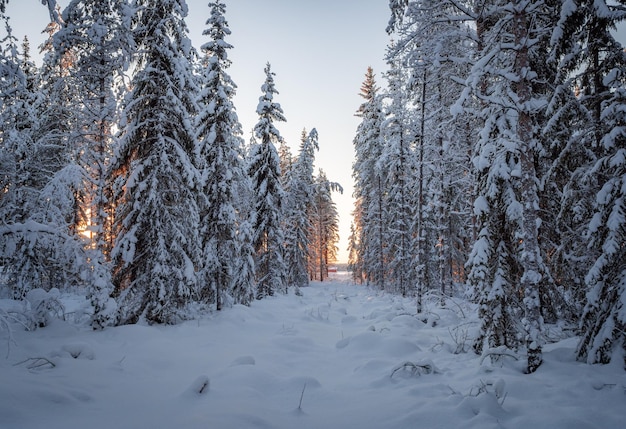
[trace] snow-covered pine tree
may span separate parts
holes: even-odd
[[[338,249],[336,244],[339,240],[338,227],[338,221],[339,217],[336,206],[332,198],[331,192],[335,191],[343,193],[343,189],[339,183],[329,181],[324,171],[320,170],[318,174],[314,179],[312,201],[312,209],[310,212],[310,220],[311,228],[310,233],[309,260],[309,270],[311,278],[322,281],[328,277],[328,269],[329,265],[336,261],[337,253]]]
[[[276,292],[286,292],[287,288],[286,279],[286,269],[283,256],[284,233],[282,227],[284,192],[281,182],[280,161],[275,145],[280,143],[282,137],[273,122],[286,120],[280,104],[274,101],[274,97],[277,92],[274,82],[274,75],[268,62],[264,70],[266,78],[261,88],[262,93],[257,108],[259,119],[254,129],[258,143],[251,148],[249,174],[252,179],[252,187],[254,195],[254,245],[256,257],[257,300],[272,295]]]
[[[585,229],[591,216],[592,204],[591,191],[583,179],[596,156],[593,150],[593,133],[589,133],[591,118],[576,93],[579,67],[578,58],[581,49],[575,36],[583,22],[580,16],[572,17],[570,11],[560,16],[553,27],[548,62],[556,70],[552,80],[554,87],[546,112],[547,119],[543,132],[549,142],[545,146],[546,158],[550,161],[542,173],[543,200],[541,204],[548,216],[542,221],[543,237],[543,246],[547,251],[546,262],[554,276],[557,287],[561,287],[571,298],[566,303],[568,309],[563,318],[578,320],[581,313],[585,297],[584,275],[590,264],[591,256],[585,246]],[[563,2],[564,9],[570,9],[568,4]]]
[[[237,259],[236,274],[233,278],[231,294],[235,302],[245,305],[249,305],[255,298],[255,266],[253,241],[254,235],[251,226],[251,220],[245,217],[238,226],[237,239],[236,243],[238,247],[237,254]]]
[[[311,224],[310,213],[313,205],[314,181],[313,172],[315,155],[315,151],[319,150],[317,129],[313,129],[308,134],[303,129],[300,150],[292,169],[288,186],[287,201],[285,211],[286,226],[285,235],[285,260],[287,268],[287,280],[289,285],[295,287],[297,294],[300,287],[309,286],[308,264]]]
[[[295,160],[290,148],[285,139],[282,139],[279,144],[278,149],[277,147],[280,163],[281,179],[281,183],[285,192],[289,193],[289,183],[291,179],[292,168]]]
[[[542,150],[542,142],[537,133],[542,124],[538,124],[547,103],[536,69],[539,63],[546,62],[547,51],[542,49],[538,39],[548,32],[543,15],[554,11],[543,1],[486,1],[476,24],[482,32],[481,48],[468,82],[473,82],[473,94],[484,103],[484,124],[475,152],[474,165],[479,174],[478,197],[475,204],[475,213],[482,219],[481,229],[468,263],[470,270],[470,280],[480,291],[482,327],[475,347],[481,351],[483,341],[491,347],[504,345],[516,347],[518,339],[526,346],[528,356],[527,370],[532,373],[542,362],[542,341],[541,288],[550,278],[539,248],[539,194],[536,162]],[[511,301],[516,289],[523,296],[519,312]],[[521,326],[514,322],[521,319]]]
[[[93,328],[101,328],[110,323],[115,312],[106,307],[112,305],[110,297],[113,287],[110,278],[110,272],[105,262],[111,249],[111,233],[110,228],[113,215],[109,199],[110,189],[108,165],[114,140],[113,128],[118,122],[119,111],[118,107],[119,97],[115,91],[129,62],[133,43],[128,28],[124,25],[127,3],[120,0],[95,1],[91,0],[73,0],[62,13],[63,25],[54,38],[54,44],[60,56],[71,55],[73,63],[67,76],[68,84],[74,88],[75,106],[72,112],[77,125],[72,137],[72,144],[77,154],[76,162],[85,174],[82,180],[83,188],[78,190],[85,214],[78,227],[80,233],[88,236],[87,250],[89,254],[95,279],[89,282],[88,296],[94,308],[92,324]]]
[[[23,299],[30,288],[40,286],[44,275],[37,267],[41,266],[36,257],[36,252],[30,246],[36,237],[17,234],[12,230],[16,224],[23,224],[28,221],[29,214],[34,210],[39,189],[35,189],[30,182],[29,167],[35,165],[32,158],[34,149],[33,135],[36,124],[36,117],[34,107],[35,95],[28,88],[26,72],[22,68],[17,46],[17,42],[12,33],[8,17],[0,10],[1,25],[0,56],[0,187],[3,191],[0,195],[0,217],[2,221],[0,240],[0,265],[9,285],[9,295],[16,299]]]
[[[348,270],[352,272],[352,277],[354,281],[360,284],[363,282],[363,274],[361,265],[360,265],[358,257],[359,253],[359,245],[355,224],[357,223],[354,219],[350,226],[350,234],[348,238]]]
[[[73,144],[81,149],[77,162],[88,174],[85,179],[86,205],[87,217],[85,227],[96,248],[103,253],[109,253],[111,239],[106,230],[107,220],[111,218],[106,193],[109,186],[107,182],[107,169],[114,137],[112,129],[118,122],[119,111],[118,106],[119,97],[115,91],[118,87],[131,56],[132,42],[129,29],[124,24],[127,3],[121,0],[72,0],[62,14],[64,25],[54,37],[54,43],[60,56],[71,55],[73,63],[68,76],[69,84],[76,88],[77,99],[74,113],[78,125]]]
[[[3,139],[3,144],[10,144],[14,153],[14,186],[8,206],[10,213],[5,219],[6,225],[3,232],[4,262],[13,296],[18,299],[23,298],[29,289],[37,287],[48,289],[55,287],[61,288],[81,284],[89,278],[88,257],[84,251],[82,242],[75,229],[78,210],[77,190],[81,187],[82,172],[75,162],[75,154],[69,144],[69,132],[75,124],[71,114],[72,93],[68,89],[67,72],[71,64],[62,61],[50,44],[45,59],[41,85],[36,90],[32,78],[25,73],[27,61],[23,61],[24,69],[18,67],[13,70],[18,80],[9,80],[14,97],[7,105],[19,113],[12,124],[4,130],[18,139]],[[10,59],[7,64],[19,65],[21,61]],[[9,50],[16,52],[15,42],[10,42],[14,47]],[[57,24],[49,28],[59,29]]]
[[[612,351],[621,348],[620,354],[624,359],[624,367],[626,368],[626,316],[625,308],[626,296],[626,210],[626,114],[624,110],[626,103],[626,77],[624,73],[626,62],[623,56],[603,82],[613,90],[612,95],[603,106],[601,118],[607,126],[606,133],[602,140],[603,149],[602,154],[590,173],[596,177],[601,186],[596,196],[594,216],[589,224],[590,248],[598,255],[586,276],[585,281],[589,289],[581,323],[581,339],[578,349],[578,356],[590,363],[608,363],[614,355]]]
[[[381,124],[384,120],[382,101],[372,68],[368,67],[360,94],[365,100],[359,108],[356,115],[362,118],[353,142],[355,150],[355,158],[352,168],[352,175],[354,179],[354,188],[355,208],[353,214],[358,245],[354,274],[361,274],[366,282],[382,289],[385,287],[384,234],[385,224],[383,218],[382,202],[383,198],[383,174],[377,167],[376,163],[382,152]]]
[[[237,194],[243,182],[247,182],[246,171],[241,157],[243,141],[241,137],[241,129],[232,100],[235,94],[236,86],[226,71],[230,64],[227,53],[232,46],[224,40],[231,33],[225,18],[226,5],[218,0],[209,4],[211,15],[206,24],[208,28],[202,33],[211,39],[202,46],[206,62],[202,77],[202,88],[198,102],[200,112],[197,117],[196,128],[198,132],[197,163],[201,174],[203,190],[200,194],[200,229],[202,244],[202,251],[200,279],[200,293],[203,298],[215,304],[217,310],[221,309],[226,297],[234,293],[233,288],[240,264],[239,258],[251,253],[242,248],[250,242],[238,242],[242,237],[238,232],[242,220],[240,207],[241,197]],[[232,297],[236,303],[249,304],[250,291],[254,285],[239,284],[236,295]]]
[[[472,19],[462,8],[460,3],[452,3],[446,0],[427,0],[418,2],[389,4],[397,17],[390,22],[389,31],[396,29],[397,41],[389,48],[388,59],[402,62],[409,70],[407,85],[408,97],[419,106],[419,121],[414,120],[418,126],[418,151],[423,153],[423,160],[418,167],[425,170],[422,179],[424,187],[421,218],[422,234],[428,238],[426,244],[428,248],[421,257],[430,256],[424,261],[426,272],[421,276],[433,286],[437,285],[443,295],[447,294],[453,282],[461,282],[465,279],[462,267],[467,259],[467,243],[471,236],[470,209],[467,196],[471,188],[468,154],[474,137],[471,114],[452,115],[451,109],[463,90],[463,85],[458,84],[467,76],[473,51],[473,32],[466,22]]]
[[[513,286],[511,235],[506,220],[506,200],[513,192],[501,188],[508,184],[499,177],[490,177],[490,166],[498,166],[505,169],[505,177],[510,177],[509,156],[504,150],[496,151],[497,145],[489,139],[501,135],[498,125],[502,119],[491,111],[488,100],[483,100],[483,129],[473,153],[473,161],[477,181],[476,186],[477,195],[474,202],[474,212],[478,226],[478,236],[473,245],[467,264],[469,285],[476,292],[479,302],[479,316],[481,320],[481,330],[474,344],[474,350],[479,353],[483,353],[485,347],[493,347],[504,346],[513,348],[518,346],[518,337],[511,303]],[[493,70],[501,66],[496,52],[491,54],[493,59],[489,58],[490,49],[486,47],[487,33],[492,27],[497,15],[493,17],[478,15],[476,21],[478,44],[478,58],[472,71],[479,74],[473,85],[468,85],[472,91],[478,94],[477,99],[486,99],[488,79],[485,75],[485,65],[491,63]],[[480,61],[484,55],[485,61]]]
[[[191,69],[196,55],[187,36],[187,27],[184,20],[187,13],[187,6],[184,0],[135,0],[132,5],[136,12],[133,18],[133,32],[137,46],[136,73],[132,80],[131,90],[126,98],[119,143],[115,150],[112,165],[116,195],[116,240],[111,256],[114,263],[113,279],[120,308],[118,315],[120,324],[133,323],[143,316],[149,322],[174,323],[181,317],[180,310],[190,302],[197,281],[195,264],[200,254],[198,231],[199,219],[197,196],[200,188],[198,171],[192,163],[195,152],[195,133],[192,122],[196,110],[197,80]]]
[[[626,99],[626,55],[623,47],[614,38],[611,32],[617,24],[626,20],[626,1],[610,2],[601,0],[591,3],[572,0],[564,4],[561,10],[560,20],[553,37],[560,54],[559,58],[565,69],[571,71],[577,85],[578,99],[588,114],[589,121],[582,123],[581,133],[591,137],[584,141],[588,152],[592,152],[598,157],[595,161],[591,158],[592,163],[583,176],[594,192],[593,215],[588,221],[589,244],[587,249],[593,259],[585,278],[585,283],[588,289],[586,303],[581,320],[581,337],[577,351],[577,357],[590,363],[608,363],[614,355],[613,351],[622,348],[621,357],[625,356],[626,344],[626,319],[624,311],[624,303],[626,299],[626,251],[624,245],[626,241],[626,161],[626,117],[624,110]]]
[[[384,241],[386,245],[384,258],[386,262],[388,278],[385,282],[387,290],[405,296],[413,293],[417,285],[417,273],[414,266],[418,261],[417,225],[415,221],[417,172],[414,148],[414,135],[410,121],[412,113],[407,110],[406,71],[400,64],[400,60],[389,61],[390,69],[387,74],[389,104],[386,110],[387,117],[381,125],[381,133],[384,143],[377,167],[384,175],[383,186],[385,190],[383,208],[387,225]],[[418,287],[418,301],[421,302],[422,288]]]

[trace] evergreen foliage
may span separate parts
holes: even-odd
[[[245,258],[251,253],[250,244],[238,232],[242,223],[239,190],[242,185],[248,184],[243,160],[241,156],[242,150],[241,128],[232,101],[236,87],[226,70],[231,65],[226,52],[233,47],[224,40],[231,33],[224,16],[226,7],[222,2],[210,3],[211,15],[207,22],[208,28],[202,33],[212,39],[203,45],[206,65],[202,76],[203,86],[198,102],[200,110],[196,123],[198,132],[197,163],[201,179],[202,190],[199,194],[201,256],[199,264],[202,268],[200,272],[200,295],[204,299],[215,303],[216,309],[220,310],[226,296],[232,296],[235,303],[249,304],[253,286],[251,282],[238,282],[235,278],[238,272],[239,257]]]
[[[63,26],[54,37],[53,44],[61,62],[70,57],[72,62],[66,79],[76,95],[72,112],[77,125],[71,142],[76,154],[76,162],[84,175],[77,193],[80,197],[79,205],[83,211],[76,225],[77,232],[89,238],[89,253],[95,280],[90,282],[88,296],[92,303],[94,310],[92,325],[99,329],[112,322],[114,311],[110,308],[113,304],[110,297],[113,288],[109,268],[105,265],[112,245],[110,206],[110,194],[111,186],[108,173],[108,164],[115,139],[112,129],[119,121],[118,114],[119,92],[117,88],[129,61],[133,44],[128,29],[123,24],[123,17],[128,13],[125,2],[118,0],[94,1],[83,1],[73,0],[62,13]]]
[[[355,221],[356,239],[357,247],[350,248],[358,254],[357,260],[352,266],[354,279],[359,281],[362,277],[367,284],[371,284],[382,289],[384,285],[385,274],[384,245],[383,237],[384,227],[382,200],[383,196],[383,173],[376,164],[382,153],[382,147],[381,126],[384,120],[384,115],[381,98],[379,94],[373,69],[369,66],[362,85],[360,95],[365,100],[356,114],[362,119],[353,142],[355,150],[355,158],[353,167],[355,209],[353,213]]]
[[[200,186],[198,171],[193,164],[196,146],[192,117],[197,111],[195,100],[198,90],[192,69],[195,53],[187,37],[187,30],[184,20],[188,8],[183,0],[136,0],[133,5],[136,13],[133,19],[133,32],[137,46],[136,66],[138,70],[132,81],[132,88],[125,101],[121,136],[112,161],[112,169],[115,179],[116,203],[115,246],[111,254],[114,264],[113,279],[120,306],[119,323],[133,323],[143,316],[148,322],[175,323],[181,316],[180,311],[190,302],[197,283],[196,264],[200,254],[198,233],[199,217],[197,193]]]
[[[68,136],[72,121],[67,88],[63,68],[55,59],[54,52],[50,51],[46,57],[50,65],[48,79],[40,88],[36,88],[30,73],[31,67],[27,57],[19,57],[17,45],[5,15],[1,14],[6,29],[0,61],[2,109],[0,115],[2,121],[0,162],[2,167],[3,194],[0,199],[0,211],[3,221],[0,230],[0,257],[2,269],[7,277],[10,297],[23,300],[30,290],[36,288],[49,289],[57,285],[70,286],[82,285],[89,277],[88,258],[82,246],[82,240],[74,232],[77,204],[76,191],[80,189],[82,173],[68,144]]]
[[[309,248],[311,244],[311,215],[314,203],[314,180],[313,173],[315,153],[319,148],[317,130],[313,129],[308,135],[303,129],[300,150],[289,177],[287,205],[285,212],[285,260],[287,267],[287,283],[296,287],[296,293],[300,293],[298,289],[309,285]]]
[[[587,195],[592,194],[592,200],[584,199],[579,206],[585,209],[577,212],[587,224],[588,239],[585,282],[587,293],[581,320],[581,337],[577,352],[579,358],[590,363],[608,363],[614,355],[614,350],[626,350],[624,306],[626,291],[625,249],[626,235],[625,207],[626,173],[624,158],[626,152],[624,104],[626,100],[624,68],[626,60],[624,49],[613,37],[611,30],[626,18],[625,2],[621,1],[615,3],[600,1],[592,3],[572,1],[562,6],[559,23],[554,30],[552,39],[559,63],[578,86],[578,100],[585,115],[576,123],[588,156],[579,161],[579,171],[584,170],[582,183],[587,185]],[[579,175],[571,177],[574,181]]]
[[[381,135],[385,145],[376,166],[384,175],[384,195],[383,208],[388,230],[385,239],[386,246],[384,257],[387,266],[385,274],[388,278],[385,282],[387,290],[406,296],[412,293],[417,283],[417,271],[414,267],[420,262],[417,250],[419,249],[417,224],[415,215],[417,206],[416,202],[417,192],[416,161],[413,149],[415,136],[410,122],[407,117],[411,113],[406,110],[406,93],[404,83],[407,79],[403,77],[403,71],[397,61],[391,63],[391,68],[387,75],[390,101],[385,121],[381,125]]]
[[[253,225],[254,237],[253,243],[256,255],[256,275],[257,285],[256,298],[260,299],[272,295],[276,292],[286,293],[287,289],[285,263],[283,257],[284,232],[282,227],[283,205],[285,194],[281,183],[280,160],[275,146],[282,141],[282,137],[273,122],[286,120],[280,105],[274,101],[274,95],[278,94],[274,82],[274,75],[268,62],[264,70],[266,78],[261,88],[262,93],[257,108],[259,120],[254,129],[255,135],[259,142],[251,148],[249,174],[252,179],[252,184],[254,196],[254,221]]]
[[[312,209],[310,215],[311,221],[309,255],[309,269],[310,277],[319,281],[324,281],[328,276],[328,271],[329,265],[336,261],[337,253],[337,248],[335,244],[338,240],[338,215],[336,205],[332,199],[331,192],[336,191],[342,193],[343,189],[340,184],[334,182],[330,182],[324,172],[321,169],[318,174],[314,179],[312,199]]]

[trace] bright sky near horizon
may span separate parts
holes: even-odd
[[[255,112],[265,76],[263,70],[268,61],[271,65],[278,93],[275,100],[282,105],[287,122],[275,124],[296,156],[302,130],[316,128],[319,134],[320,150],[316,158],[316,169],[324,169],[330,181],[339,182],[344,189],[343,195],[333,194],[340,216],[339,262],[347,262],[347,250],[353,204],[352,193],[352,165],[354,154],[352,142],[360,119],[354,115],[363,100],[358,94],[368,65],[373,67],[380,85],[383,81],[382,75],[386,67],[383,57],[390,38],[384,31],[389,18],[388,0],[225,0],[227,21],[232,34],[226,40],[234,46],[229,53],[232,64],[228,72],[238,87],[234,101],[247,142],[258,118]],[[21,40],[24,35],[28,35],[34,55],[37,48],[45,39],[45,34],[41,34],[49,20],[47,8],[41,5],[39,0],[9,0],[7,11],[15,36]],[[208,0],[187,0],[189,14],[186,20],[190,37],[196,49],[208,40],[202,33],[209,15]],[[70,0],[57,0],[63,10]]]

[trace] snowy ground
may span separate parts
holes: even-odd
[[[574,338],[546,346],[545,363],[532,375],[521,374],[523,363],[507,357],[495,365],[471,352],[462,338],[476,330],[475,312],[468,304],[449,302],[446,309],[430,302],[430,319],[428,325],[415,318],[413,302],[350,284],[339,276],[330,282],[316,283],[302,291],[304,296],[279,296],[254,303],[252,307],[236,306],[213,316],[175,326],[125,326],[92,333],[85,325],[58,321],[46,328],[29,333],[14,327],[15,342],[7,353],[6,331],[0,332],[0,429],[79,428],[102,429],[311,428],[407,428],[522,428],[541,429],[623,428],[626,420],[626,374],[620,365],[589,366],[573,360]]]

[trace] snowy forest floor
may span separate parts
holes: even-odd
[[[470,339],[477,329],[476,308],[457,299],[441,307],[437,301],[428,302],[428,324],[416,318],[414,301],[353,285],[342,274],[302,290],[304,296],[276,296],[174,326],[127,325],[93,333],[85,323],[56,321],[47,327],[29,333],[16,326],[13,331],[15,341],[7,350],[7,331],[0,331],[0,429],[76,428],[105,429],[308,428],[407,428],[496,428],[569,429],[622,427],[626,418],[626,374],[620,365],[591,366],[574,361],[575,337],[546,345],[543,365],[532,376],[521,373],[525,363],[506,356],[494,364],[470,351]],[[81,307],[76,297],[63,295],[67,309]]]

